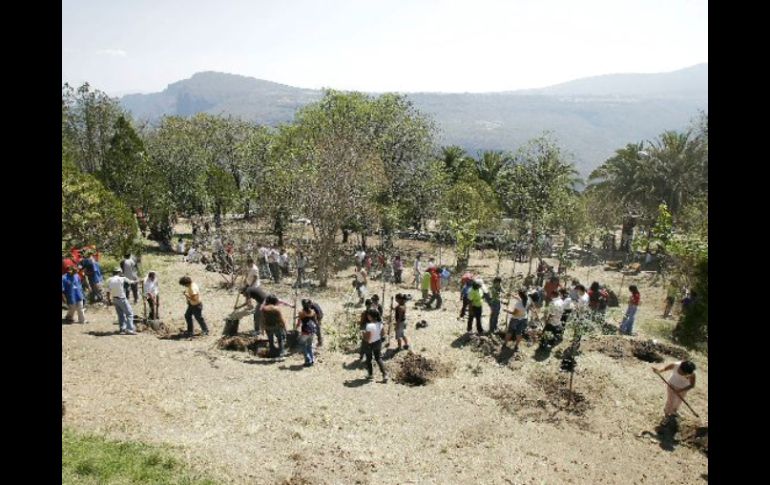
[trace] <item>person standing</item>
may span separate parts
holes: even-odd
[[[418,252],[416,256],[413,268],[414,270],[414,282],[415,286],[419,289],[421,284],[423,280],[421,263],[420,259],[422,254]],[[424,296],[424,299],[427,299],[427,291]]]
[[[460,293],[462,305],[460,314],[459,319],[464,318],[470,302],[469,297],[469,293],[472,287],[473,281],[473,276],[469,273],[465,273],[461,279],[461,288]]]
[[[313,337],[316,333],[317,329],[317,316],[311,305],[313,303],[308,299],[303,299],[301,303],[303,308],[298,312],[296,325],[300,333],[300,341],[302,346],[305,361],[303,366],[308,367],[314,365],[313,345]]]
[[[673,371],[668,381],[667,390],[667,400],[664,409],[664,414],[667,420],[677,416],[677,412],[687,392],[696,386],[696,378],[695,373],[696,367],[694,363],[689,360],[670,364],[665,367],[660,369],[652,367],[653,371],[658,374],[671,370]]]
[[[519,344],[522,339],[527,328],[529,313],[532,304],[527,294],[525,289],[521,288],[518,292],[518,298],[515,302],[513,311],[506,309],[502,310],[513,315],[509,322],[504,345],[505,347],[512,339],[515,334],[516,339],[514,347],[514,353],[518,348]]]
[[[289,276],[290,272],[290,259],[288,254],[285,248],[283,248],[280,253],[279,260],[280,267],[283,276]]]
[[[372,363],[373,357],[377,364],[383,376],[383,382],[387,382],[388,378],[383,360],[381,356],[382,342],[382,335],[383,325],[380,313],[373,309],[367,310],[367,323],[362,334],[365,344],[366,365],[368,373],[366,379],[373,380],[373,365]]]
[[[635,318],[640,302],[640,294],[637,286],[633,285],[628,287],[631,294],[628,307],[624,318],[620,326],[620,333],[627,335],[632,335]]]
[[[118,317],[120,334],[136,335],[133,317],[133,310],[128,301],[126,290],[129,284],[136,284],[137,282],[121,275],[120,269],[115,269],[111,278],[107,280],[107,298],[112,301]]]
[[[278,357],[285,357],[284,343],[286,336],[286,323],[278,305],[278,298],[272,294],[266,297],[265,302],[261,309],[264,324],[267,334],[270,355],[274,355],[274,341],[277,337],[278,343]]]
[[[367,271],[362,265],[355,275],[355,282],[354,282],[359,299],[358,305],[363,304],[367,293],[367,286],[368,280],[367,275]]]
[[[203,306],[199,286],[188,276],[183,276],[179,281],[180,285],[185,287],[184,295],[187,302],[187,309],[184,315],[185,320],[187,324],[187,337],[193,337],[193,316],[198,323],[204,336],[208,335],[209,331],[202,313]]]
[[[428,273],[430,274],[430,282],[431,290],[432,294],[430,299],[427,303],[425,308],[430,310],[432,302],[437,301],[436,310],[440,309],[442,304],[442,298],[440,294],[440,277],[437,269],[435,266],[428,269]]]
[[[126,283],[125,292],[127,298],[129,293],[129,287],[133,295],[134,303],[135,305],[138,301],[138,284],[137,282],[139,278],[137,262],[132,258],[130,254],[126,254],[121,262],[121,269],[124,277],[128,280],[133,281],[132,283]]]
[[[396,350],[402,350],[402,340],[403,342],[403,349],[409,350],[409,342],[405,334],[406,324],[407,324],[406,317],[406,297],[400,293],[395,295],[395,300],[397,303],[395,310],[396,336],[398,346]]]
[[[502,286],[502,280],[499,276],[494,278],[490,289],[488,302],[490,309],[489,332],[492,333],[497,332],[499,316],[501,307],[501,296],[503,291]]]
[[[81,263],[84,270],[84,273],[90,285],[91,290],[90,294],[91,302],[101,302],[103,299],[103,285],[104,279],[100,265],[96,259],[94,254],[90,253]]]
[[[483,335],[483,328],[481,323],[483,299],[483,293],[481,287],[481,283],[478,279],[471,282],[471,288],[468,294],[469,307],[468,312],[467,332],[470,333],[473,327],[473,320],[476,319],[476,328],[478,335]]]
[[[78,323],[84,324],[87,323],[83,309],[84,294],[81,279],[77,272],[75,266],[70,266],[67,271],[62,277],[62,301],[67,305],[68,309],[65,319],[68,322],[72,322],[76,311],[78,315]]]
[[[159,301],[159,283],[155,271],[150,271],[143,282],[143,288],[144,296],[150,308],[149,319],[154,320],[159,319],[158,309]]]
[[[261,283],[260,281],[259,270],[253,258],[249,256],[246,262],[248,269],[246,277],[246,287],[259,287]]]
[[[322,329],[323,312],[320,306],[317,302],[311,300],[311,307],[315,312],[316,316],[317,334],[316,332],[318,344],[317,344],[318,348],[323,346]]]
[[[663,318],[670,318],[673,307],[678,295],[679,295],[680,290],[674,279],[671,279],[668,286],[665,306],[663,314]]]
[[[281,279],[281,272],[279,263],[280,255],[278,251],[273,247],[271,247],[268,254],[268,260],[270,272],[275,283],[279,283]]]
[[[429,271],[426,271],[421,274],[422,282],[421,280],[422,300],[426,305],[429,299],[429,295],[431,284],[431,275]]]
[[[302,251],[298,251],[296,260],[297,276],[296,287],[299,288],[304,284],[305,269],[307,265],[307,259],[304,255]]]
[[[397,285],[402,283],[403,263],[400,255],[396,255],[393,261],[394,277],[394,281]]]
[[[355,258],[356,271],[359,271],[363,265],[366,256],[366,252],[362,249],[364,248],[359,247],[354,256]]]

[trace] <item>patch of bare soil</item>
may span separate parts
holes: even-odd
[[[408,353],[397,362],[399,367],[395,374],[395,381],[399,383],[411,386],[420,386],[425,385],[437,378],[447,377],[453,373],[453,366],[430,359],[408,350]]]
[[[708,426],[700,426],[684,425],[680,430],[680,441],[686,445],[702,452],[708,457]]]
[[[555,423],[566,421],[585,429],[589,426],[584,419],[586,412],[593,407],[591,400],[583,393],[574,389],[570,393],[569,386],[569,373],[554,374],[538,373],[529,379],[531,388],[527,390],[514,389],[504,384],[489,386],[485,389],[486,393],[506,411],[528,421]]]
[[[680,360],[685,360],[689,358],[689,354],[685,349],[651,340],[633,340],[622,337],[612,337],[611,336],[586,341],[583,348],[588,351],[596,351],[617,359],[634,358],[647,362],[654,362],[659,363],[665,360],[663,354],[668,355]]]

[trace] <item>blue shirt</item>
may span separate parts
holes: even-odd
[[[62,276],[62,292],[65,296],[68,304],[75,304],[84,299],[82,286],[79,275],[67,273]]]
[[[91,282],[92,283],[101,283],[104,279],[102,275],[101,269],[99,263],[88,258],[82,261],[81,263],[83,267]]]

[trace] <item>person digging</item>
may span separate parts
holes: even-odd
[[[695,387],[696,381],[695,371],[696,367],[694,363],[690,361],[681,361],[683,362],[672,363],[664,367],[659,369],[653,366],[652,369],[656,374],[671,370],[673,371],[667,383],[667,400],[664,409],[665,421],[669,422],[678,416],[677,412],[689,390]]]

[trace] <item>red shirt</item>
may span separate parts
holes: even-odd
[[[630,305],[638,306],[640,303],[640,293],[632,293],[631,298],[629,302]]]
[[[440,293],[440,277],[437,271],[433,270],[431,272],[431,291],[437,294]]]

